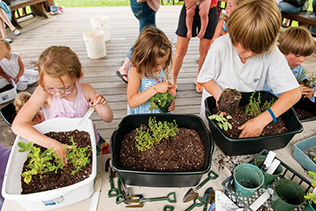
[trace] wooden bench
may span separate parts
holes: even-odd
[[[299,25],[308,26],[306,27],[312,26],[316,26],[316,20],[315,13],[307,11],[301,11],[298,13],[293,14],[287,13],[282,13],[282,19],[284,18],[297,21],[299,22]]]
[[[19,24],[17,20],[16,13],[18,14],[19,18],[24,16],[27,15],[39,16],[43,17],[48,18],[48,17],[44,11],[44,5],[46,1],[47,0],[11,0],[10,6],[12,14],[12,24],[17,28],[22,28],[20,24]],[[26,14],[26,13],[25,7],[29,6],[30,6],[31,10],[31,12],[30,14]],[[25,14],[22,16],[21,17],[17,9],[21,9],[22,8]]]

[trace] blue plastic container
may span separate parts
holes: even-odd
[[[309,138],[299,142],[294,145],[295,147],[293,152],[293,156],[296,161],[304,168],[309,171],[311,171],[315,172],[316,170],[316,166],[315,162],[308,157],[304,152],[305,151],[309,149],[314,148],[316,147],[316,136],[313,136]]]

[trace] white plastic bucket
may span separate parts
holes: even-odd
[[[106,56],[106,50],[104,38],[104,32],[99,30],[90,30],[83,33],[83,36],[85,43],[87,51],[88,57],[92,59],[97,59],[102,58]]]
[[[104,32],[105,38],[105,42],[110,40],[110,34],[109,17],[107,16],[94,16],[90,18],[91,23],[94,30],[100,30]]]

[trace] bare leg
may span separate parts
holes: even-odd
[[[186,18],[187,34],[187,38],[192,38],[192,30],[193,20],[195,13],[196,5],[186,10]]]
[[[0,19],[2,19],[2,21],[3,21],[7,24],[11,31],[13,31],[15,28],[12,24],[7,15],[2,8],[1,10],[0,8]]]
[[[0,30],[1,34],[4,39],[7,37],[5,28],[4,23],[4,22],[0,17]]]
[[[203,38],[206,31],[207,26],[209,21],[208,14],[209,14],[209,10],[211,2],[211,0],[203,0],[205,1],[201,1],[199,7],[199,14],[201,22],[201,28],[199,34],[196,36],[199,38]]]
[[[128,69],[131,62],[131,60],[127,57],[126,57],[124,62],[122,66],[120,67],[118,71],[122,74],[120,75],[127,75],[128,73]],[[124,80],[128,81],[128,77],[126,76],[121,76],[125,79]]]
[[[182,66],[183,60],[186,54],[190,39],[183,37],[177,36],[177,44],[175,54],[173,59],[172,70],[171,69],[172,75],[172,83],[176,88],[177,84],[177,81],[178,75]]]
[[[197,80],[198,76],[203,64],[206,57],[208,51],[211,45],[211,40],[209,39],[205,39],[203,38],[201,39],[200,40],[199,53],[200,55],[198,63],[198,70],[197,75],[195,81]],[[198,92],[202,92],[203,90],[201,86],[200,88],[197,84],[196,86],[196,91]]]

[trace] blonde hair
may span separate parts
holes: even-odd
[[[9,42],[5,39],[4,38],[0,38],[0,39],[7,48],[9,50],[11,50],[11,46]]]
[[[163,69],[168,76],[170,70],[169,67],[172,61],[172,47],[170,42],[164,32],[157,28],[152,26],[143,28],[134,46],[133,51],[132,64],[136,67],[138,72],[148,78],[150,77],[154,77],[153,70],[156,64],[156,60],[163,57],[168,56],[168,58]]]
[[[16,97],[13,103],[15,107],[16,113],[20,112],[19,111],[26,102],[30,99],[31,95],[29,92],[21,91],[23,92],[19,92]]]
[[[291,53],[295,55],[305,56],[309,56],[310,55],[314,52],[315,48],[315,44],[313,38],[311,34],[306,28],[307,27],[300,26],[298,27],[293,27],[289,28],[280,35],[278,41],[279,42],[278,46],[280,50],[283,54],[287,55]]]
[[[261,54],[267,51],[271,50],[274,45],[281,26],[281,14],[275,0],[243,0],[234,10],[227,21],[227,25],[228,31],[231,41],[234,46],[238,43],[246,50],[251,51],[257,54]]]
[[[51,46],[42,52],[40,56],[38,61],[39,77],[38,81],[39,85],[43,86],[43,76],[46,75],[52,78],[59,78],[62,83],[61,77],[67,74],[72,78],[76,79],[80,78],[83,74],[82,67],[77,54],[68,47],[64,46]]]

